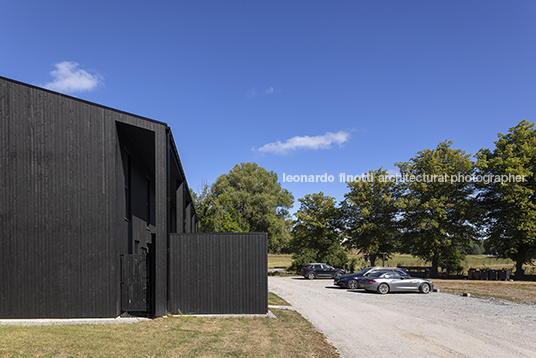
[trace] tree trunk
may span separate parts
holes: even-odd
[[[514,277],[517,279],[523,279],[525,276],[523,268],[523,261],[521,260],[517,260],[516,263],[516,269]]]
[[[431,270],[430,274],[432,278],[436,278],[439,277],[438,269],[439,263],[439,258],[437,255],[432,258],[432,263]]]
[[[377,255],[369,255],[370,264],[371,266],[375,266],[375,262],[377,257]]]

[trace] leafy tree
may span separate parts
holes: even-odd
[[[282,188],[278,181],[277,174],[272,171],[269,172],[255,163],[243,163],[235,165],[229,173],[219,176],[210,189],[211,207],[217,207],[213,210],[218,216],[217,222],[221,221],[221,226],[214,226],[215,233],[227,230],[247,232],[268,232],[268,247],[270,252],[278,253],[286,249],[290,241],[290,235],[288,228],[290,219],[289,210],[293,204],[294,198],[288,190]]]
[[[210,186],[205,183],[200,193],[197,193],[190,188],[190,192],[195,208],[198,220],[198,232],[219,232],[222,224],[223,214],[219,205],[214,205],[215,199],[211,194]]]
[[[338,224],[340,215],[340,211],[336,206],[335,198],[326,196],[321,191],[320,193],[308,194],[303,198],[298,199],[301,205],[296,214],[296,219],[292,234],[293,236],[291,244],[294,262],[293,267],[297,269],[307,263],[316,262],[323,262],[338,267],[344,266],[347,262],[348,258],[346,253],[340,244],[341,236]]]
[[[484,243],[482,240],[478,240],[474,239],[469,245],[469,249],[467,252],[467,254],[472,255],[481,255],[485,253],[485,250]]]
[[[199,222],[199,232],[242,232],[240,224],[241,217],[237,211],[233,207],[229,197],[225,194],[218,197],[213,195],[211,187],[205,184],[199,194],[191,191],[192,196]]]
[[[402,250],[432,263],[432,274],[437,274],[439,266],[445,266],[448,259],[448,267],[459,266],[462,261],[472,239],[475,235],[475,226],[470,223],[475,218],[475,212],[471,205],[471,197],[474,192],[474,186],[470,178],[474,171],[474,164],[470,159],[470,155],[459,149],[451,149],[452,141],[446,141],[439,144],[436,149],[429,149],[418,152],[415,157],[406,162],[397,163],[404,186],[404,192],[398,204],[401,211],[400,221],[402,230]]]
[[[221,231],[224,232],[242,232],[241,226],[245,226],[244,219],[233,205],[231,198],[227,194],[223,193],[215,199],[218,200],[220,207],[223,211],[223,217]]]
[[[477,160],[478,175],[483,177],[478,182],[479,193],[478,198],[479,203],[488,213],[482,218],[486,228],[487,246],[495,248],[501,256],[509,258],[516,262],[516,277],[524,277],[523,264],[531,263],[536,257],[536,138],[536,131],[533,123],[523,120],[506,134],[499,133],[494,150],[482,149],[476,154]]]
[[[354,181],[347,183],[349,191],[344,195],[345,199],[342,203],[342,211],[344,219],[346,244],[349,248],[353,248],[368,256],[373,267],[379,253],[391,254],[397,250],[400,233],[398,228],[397,217],[398,209],[395,203],[400,194],[399,185],[394,180],[390,180],[387,171],[381,169],[369,172],[367,179]]]
[[[358,262],[357,258],[353,257],[355,258],[350,259],[348,265],[348,272],[354,272],[356,271],[356,267],[358,263]]]

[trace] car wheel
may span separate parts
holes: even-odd
[[[312,272],[310,273],[308,273],[306,277],[310,280],[314,279],[315,278],[315,274]]]
[[[389,286],[387,284],[383,283],[379,285],[377,289],[377,292],[381,294],[387,294],[389,291]]]
[[[431,289],[430,290],[430,285],[428,283],[424,283],[420,285],[419,290],[420,292],[425,294],[429,293]]]
[[[348,281],[348,288],[353,289],[355,289],[359,288],[359,284],[355,279],[354,281],[353,279]]]

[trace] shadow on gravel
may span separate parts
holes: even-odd
[[[355,289],[341,288],[337,286],[326,286],[323,288],[328,289],[343,291],[346,291],[354,293],[361,293],[370,294],[374,294],[377,292],[367,292],[362,289]]]
[[[353,289],[348,289],[347,291],[352,293],[365,294],[377,294],[376,292],[368,291],[366,291],[362,289],[357,289],[351,290]]]
[[[309,281],[310,280],[304,277],[298,276],[300,277],[291,277],[292,279],[297,280],[305,280]],[[326,277],[328,278],[316,278],[311,281],[324,280],[333,280],[333,278],[332,278]]]
[[[349,292],[360,294],[375,295],[384,296],[375,291],[366,291],[362,289],[356,290],[347,289],[348,293]],[[388,292],[388,293],[384,295],[425,295],[419,292]]]

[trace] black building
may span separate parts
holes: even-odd
[[[158,316],[167,312],[200,313],[263,313],[267,312],[266,234],[197,234],[197,218],[171,130],[166,124],[26,84],[0,77],[0,253],[0,318],[115,317],[124,311],[145,311]],[[229,284],[214,292],[215,279]],[[208,276],[213,285],[193,284],[191,280],[206,281]],[[229,281],[230,270],[238,270],[241,274]],[[232,262],[220,262],[223,257]]]

